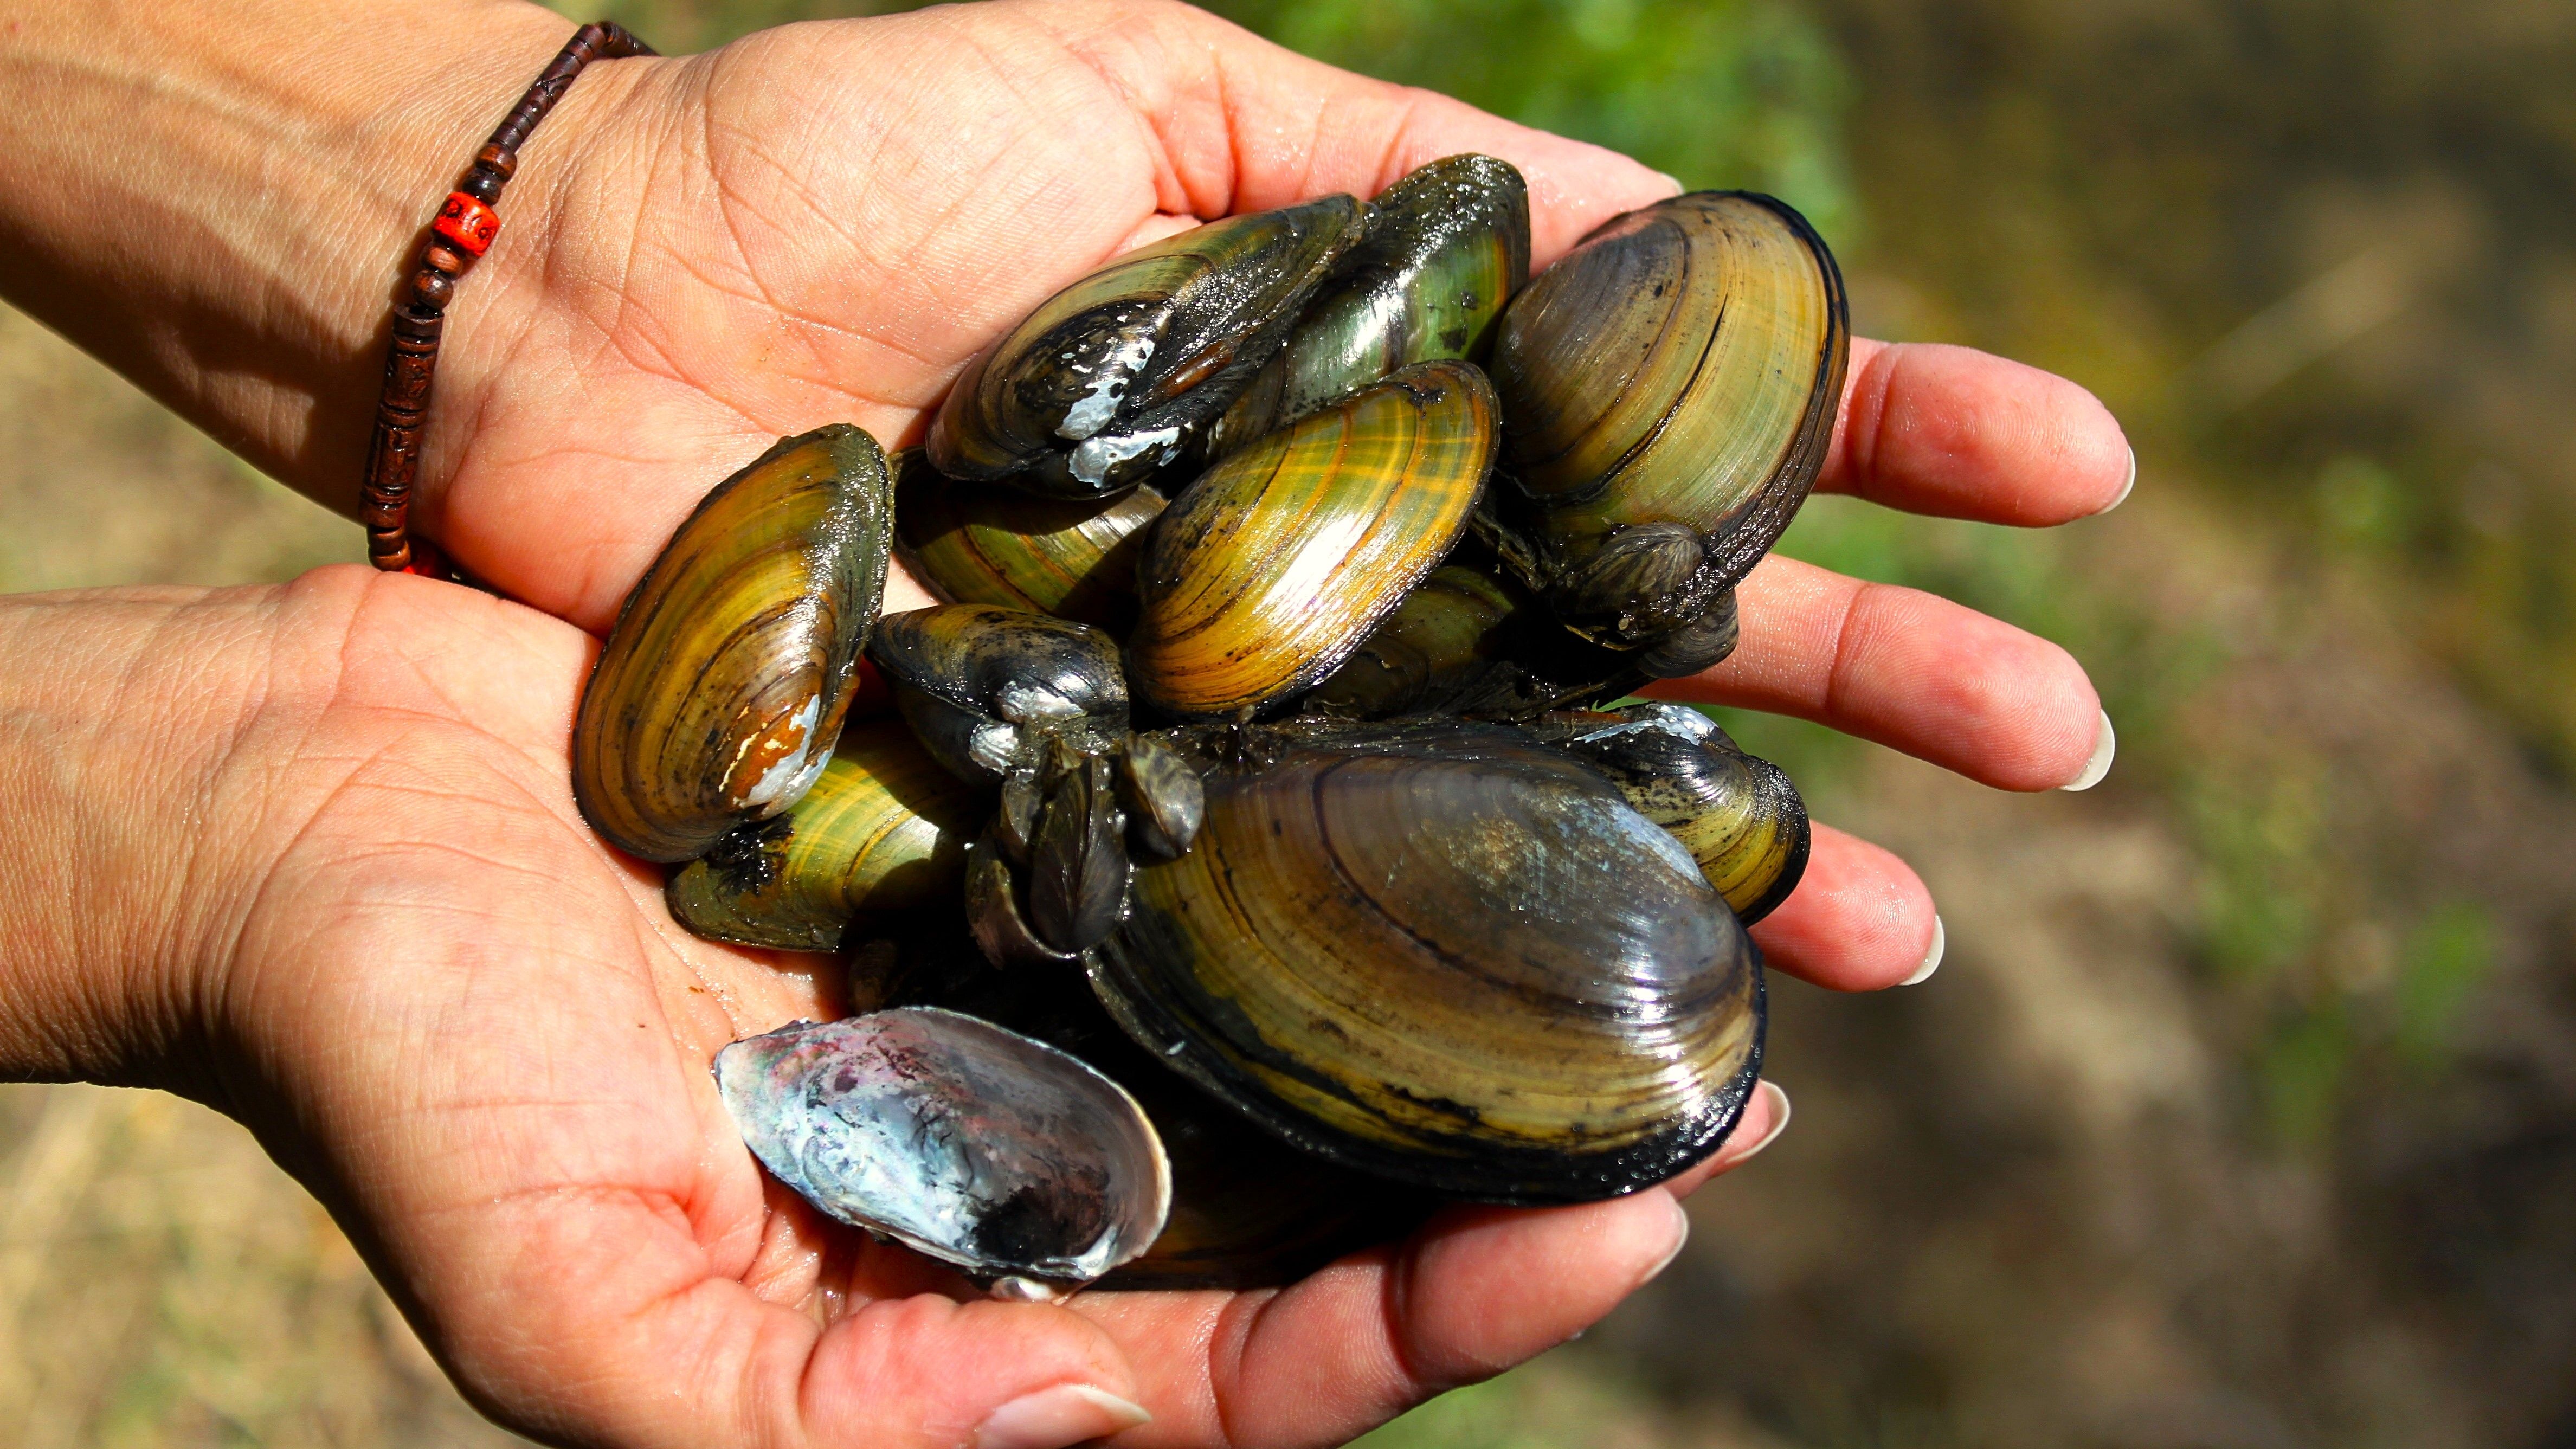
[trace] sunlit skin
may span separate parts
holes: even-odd
[[[451,311],[418,521],[516,604],[428,581],[333,568],[278,589],[41,597],[0,602],[0,1071],[170,1085],[235,1113],[333,1209],[469,1396],[514,1427],[581,1444],[959,1446],[1009,1400],[1057,1385],[1088,1384],[1151,1411],[1120,1446],[1333,1444],[1443,1389],[1500,1371],[1596,1321],[1678,1245],[1680,1198],[1769,1135],[1776,1099],[1758,1093],[1726,1150],[1674,1183],[1602,1204],[1536,1211],[1467,1208],[1281,1293],[1087,1294],[1062,1307],[979,1302],[915,1257],[828,1227],[760,1175],[715,1101],[705,1063],[722,1042],[827,1007],[824,959],[765,956],[690,939],[662,911],[658,871],[617,856],[580,825],[566,783],[565,738],[593,640],[671,527],[709,486],[784,434],[845,420],[906,443],[969,355],[1048,294],[1124,248],[1209,217],[1383,185],[1439,155],[1483,150],[1524,170],[1542,267],[1602,219],[1671,192],[1671,182],[1623,158],[1303,60],[1184,7],[1145,0],[1067,0],[788,27],[697,57],[599,65],[538,135],[501,207],[503,235]],[[342,507],[352,499],[385,307],[415,228],[570,24],[503,0],[455,0],[354,18],[307,0],[145,7],[9,0],[0,60],[0,287],[279,477]],[[2094,751],[2099,704],[2080,668],[2054,645],[1936,598],[1771,559],[1745,583],[1738,654],[1669,694],[1809,717],[2009,790],[2066,784]],[[2130,464],[2115,422],[2075,385],[1968,350],[1861,343],[1823,487],[1920,513],[2039,527],[2092,515],[2118,498]],[[1822,826],[1805,885],[1755,932],[1776,968],[1838,990],[1877,989],[1913,975],[1934,935],[1933,901],[1901,860]],[[365,122],[248,125],[269,109]],[[1070,1420],[1063,1444],[1119,1426]]]

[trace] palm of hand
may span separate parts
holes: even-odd
[[[302,808],[267,810],[278,834],[223,1003],[255,1074],[229,1095],[347,1222],[472,1392],[514,1424],[584,1442],[961,1445],[990,1409],[1026,1392],[1084,1383],[1145,1403],[1157,1417],[1122,1444],[1334,1443],[1441,1388],[1501,1369],[1589,1324],[1658,1267],[1679,1230],[1673,1197],[1765,1135],[1764,1097],[1719,1160],[1666,1190],[1574,1209],[1458,1212],[1399,1249],[1357,1257],[1283,1293],[1092,1294],[1063,1307],[952,1302],[943,1274],[825,1225],[761,1176],[721,1112],[705,1067],[723,1041],[825,1009],[812,969],[687,939],[667,921],[650,877],[591,838],[571,805],[563,753],[589,644],[565,623],[432,584],[324,575],[299,586],[325,620],[296,634],[337,641],[331,709],[278,747]],[[468,566],[546,613],[599,632],[669,531],[710,486],[782,434],[844,420],[904,443],[968,356],[1049,293],[1124,247],[1208,217],[1382,185],[1435,156],[1480,149],[1512,159],[1530,180],[1539,265],[1600,220],[1670,190],[1633,162],[1299,60],[1164,0],[979,6],[770,31],[708,56],[602,67],[548,124],[505,208],[511,226],[453,315],[418,518]],[[1819,719],[2013,789],[2063,783],[2095,746],[2095,696],[2064,651],[1942,602],[1773,559],[1745,583],[1746,644],[1694,691]],[[1860,345],[1827,484],[1921,510],[2031,525],[2085,516],[2113,500],[2125,451],[2106,414],[2078,389],[1987,358]],[[1775,965],[1831,986],[1884,987],[1912,972],[1936,930],[1927,893],[1900,861],[1821,827],[1805,885],[1757,934]]]

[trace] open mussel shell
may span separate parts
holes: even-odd
[[[1512,578],[1494,566],[1450,562],[1435,570],[1388,615],[1350,657],[1303,699],[1307,712],[1356,719],[1454,715],[1510,720],[1628,694],[1647,680],[1631,652],[1606,649],[1574,635]]]
[[[935,1008],[909,1006],[822,1024],[803,1022],[727,1045],[713,1064],[721,1095],[749,1147],[772,1174],[830,1217],[891,1238],[984,1279],[1024,1278],[1045,1286],[1084,1284],[1144,1252],[1162,1230],[1170,1199],[1170,1174],[1153,1127],[1125,1090],[1065,1052],[973,1017]]]
[[[1134,485],[1190,450],[1198,434],[1284,343],[1297,311],[1359,234],[1360,203],[1338,195],[1295,206],[1210,223],[1126,254],[1050,298],[965,369],[933,423],[925,444],[936,468],[954,478],[1008,480],[1031,491],[1058,497],[1100,496]]]
[[[954,902],[965,878],[965,847],[990,815],[990,798],[933,761],[899,718],[883,717],[848,724],[827,766],[804,797],[783,814],[729,831],[703,857],[675,871],[665,893],[674,918],[696,935],[734,943],[801,951],[838,951],[852,923],[864,917]]]
[[[970,782],[998,785],[1011,770],[1035,764],[1031,752],[1051,737],[1090,753],[1105,753],[1126,730],[1129,716],[1127,687],[1115,641],[1098,629],[1073,621],[1003,606],[955,604],[891,614],[881,620],[868,654],[891,679],[899,709],[936,760]]]
[[[1415,169],[1378,196],[1368,207],[1364,234],[1304,309],[1279,356],[1261,371],[1209,431],[1206,453],[1218,457],[1357,389],[1417,362],[1450,358],[1482,360],[1505,302],[1528,281],[1530,243],[1527,192],[1522,177],[1509,162],[1465,153]]]
[[[1494,397],[1482,374],[1470,364],[1446,361],[1417,365],[1225,458],[1177,497],[1155,526],[1139,575],[1141,613],[1126,658],[1137,696],[1175,717],[1209,719],[1265,710],[1314,684],[1342,663],[1456,544],[1478,499],[1495,450]]]
[[[572,742],[572,785],[585,820],[619,848],[648,859],[674,863],[698,857],[728,831],[792,805],[824,769],[857,682],[857,663],[879,609],[889,556],[892,500],[884,459],[873,439],[855,427],[836,425],[782,441],[709,494],[679,529],[625,602],[584,690]]]
[[[1586,1200],[1635,1191],[1700,1160],[1724,1139],[1758,1073],[1763,1017],[1759,954],[1688,854],[1590,768],[1518,729],[1444,721],[1278,733],[1285,743],[1252,749],[1242,729],[1215,730],[1204,827],[1188,856],[1138,872],[1130,920],[1091,954],[1091,981],[1112,1015],[1147,1050],[1289,1142],[1356,1169],[1438,1191],[1515,1204]]]
[[[1504,413],[1512,489],[1497,491],[1499,523],[1526,545],[1525,565],[1571,624],[1611,644],[1635,646],[1694,621],[1774,543],[1807,493],[1826,455],[1847,365],[1848,325],[1841,275],[1820,237],[1785,203],[1746,193],[1694,192],[1611,220],[1524,290],[1507,309],[1490,364]]]
[[[1803,799],[1785,772],[1767,761],[1741,752],[1727,734],[1700,712],[1674,704],[1649,704],[1607,713],[1555,716],[1541,722],[1542,733],[1563,737],[1566,748],[1611,779],[1640,812],[1671,832],[1699,864],[1705,877],[1747,925],[1761,919],[1789,897],[1802,877],[1810,849],[1810,823]]]
[[[1069,618],[1122,633],[1133,623],[1135,566],[1150,525],[1166,505],[1162,494],[1143,486],[1106,499],[1056,499],[951,480],[933,470],[916,450],[896,456],[896,554],[913,576],[944,602],[1006,606]]]

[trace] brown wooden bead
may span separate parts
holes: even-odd
[[[451,277],[461,275],[468,264],[468,259],[457,250],[442,244],[433,244],[424,251],[422,259],[425,266],[445,273]]]
[[[434,310],[443,310],[452,299],[456,282],[455,277],[424,266],[412,279],[412,292],[417,305]]]
[[[476,167],[492,171],[505,181],[514,175],[517,161],[516,151],[512,148],[495,144],[486,144],[474,159]]]
[[[457,188],[461,192],[487,205],[497,202],[501,194],[506,178],[498,173],[478,165],[470,171]]]

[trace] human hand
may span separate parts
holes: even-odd
[[[513,1428],[575,1444],[1053,1448],[1124,1428],[1121,1400],[1153,1413],[1121,1445],[1335,1444],[1439,1390],[1489,1374],[1567,1338],[1652,1274],[1681,1242],[1679,1196],[1756,1148],[1776,1124],[1774,1098],[1757,1093],[1728,1148],[1680,1181],[1611,1202],[1545,1210],[1455,1209],[1402,1245],[1357,1255],[1284,1292],[1090,1293],[1065,1306],[980,1302],[943,1268],[825,1221],[761,1174],[715,1095],[707,1063],[728,1040],[834,1010],[829,959],[736,951],[676,931],[662,907],[657,873],[605,847],[577,816],[567,781],[568,726],[593,647],[579,631],[529,610],[443,585],[343,566],[273,591],[0,601],[0,805],[14,825],[0,926],[0,1071],[170,1085],[231,1112],[328,1205],[471,1398]]]
[[[1494,1371],[1581,1328],[1649,1274],[1677,1239],[1671,1189],[1576,1209],[1463,1213],[1396,1253],[1362,1257],[1283,1294],[1084,1295],[1066,1309],[947,1302],[929,1269],[824,1227],[752,1169],[702,1076],[716,1044],[815,1009],[819,990],[796,966],[690,940],[671,930],[648,880],[581,833],[563,788],[562,745],[585,648],[572,630],[434,585],[330,576],[301,585],[274,623],[323,642],[298,668],[330,697],[233,782],[228,809],[278,833],[271,857],[230,874],[245,917],[175,1000],[209,1040],[201,1090],[235,1111],[334,1206],[471,1394],[514,1424],[581,1442],[964,1442],[1007,1394],[1087,1383],[1154,1412],[1125,1443],[1295,1444],[1337,1441],[1436,1389]],[[1202,217],[1381,186],[1418,162],[1465,149],[1506,156],[1529,175],[1541,264],[1601,219],[1672,189],[1631,162],[1299,60],[1176,5],[1076,0],[789,28],[690,60],[616,62],[588,74],[526,154],[498,245],[453,309],[418,520],[473,568],[541,607],[600,630],[663,536],[706,488],[780,434],[845,419],[902,442],[968,355],[1046,294],[1124,246]],[[1810,715],[2014,789],[2075,778],[2097,740],[2093,692],[2061,650],[1947,604],[1772,560],[1747,581],[1739,655],[1675,692]],[[2098,511],[2121,487],[2126,454],[2107,415],[2073,387],[1974,353],[1859,346],[1826,485],[1927,512],[2043,524]],[[1916,971],[1936,930],[1928,893],[1892,856],[1822,829],[1806,886],[1756,932],[1775,966],[1837,988],[1884,987]],[[356,458],[252,450],[304,486],[327,494]],[[1772,1125],[1764,1094],[1728,1151],[1742,1153]],[[1063,1421],[1061,1441],[1116,1425]]]
[[[1602,220],[1677,189],[1629,159],[1308,61],[1169,0],[1000,3],[765,31],[703,56],[595,67],[543,133],[558,144],[510,194],[511,225],[454,311],[417,518],[469,567],[536,606],[601,632],[661,542],[709,486],[783,434],[854,420],[891,445],[916,437],[958,367],[1038,302],[1118,251],[1204,219],[1344,191],[1369,196],[1421,162],[1471,149],[1513,160],[1531,183],[1535,265],[1546,265]],[[1743,586],[1743,646],[1724,666],[1660,693],[1800,714],[2008,788],[2051,789],[2082,776],[2108,730],[2083,671],[2058,647],[1937,599],[1771,559]],[[2043,526],[2100,512],[2125,488],[2131,462],[2115,422],[2081,388],[1966,349],[1860,343],[1822,487],[1925,513]],[[1774,962],[1842,989],[1889,985],[1928,963],[1938,931],[1928,891],[1898,859],[1826,828],[1801,891],[1756,933]],[[929,601],[898,579],[889,608]]]

